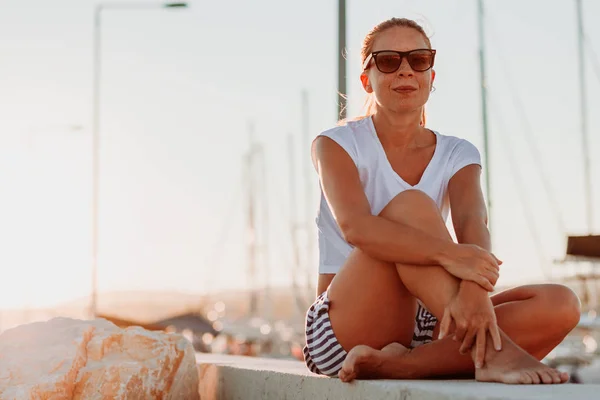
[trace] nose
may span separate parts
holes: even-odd
[[[401,63],[399,68],[397,72],[399,76],[403,76],[404,77],[409,76],[413,76],[414,72],[410,66],[408,62],[408,61],[407,57],[402,57]]]

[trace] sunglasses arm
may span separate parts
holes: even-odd
[[[366,59],[364,63],[363,64],[363,71],[366,70],[370,62],[373,57],[373,56],[372,52]]]

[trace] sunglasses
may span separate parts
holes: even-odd
[[[383,73],[392,73],[397,71],[400,67],[403,59],[406,58],[411,68],[416,72],[423,72],[433,68],[436,50],[430,49],[416,49],[406,52],[394,51],[388,50],[373,52],[368,56],[363,65],[363,70],[366,70],[372,58],[373,59],[378,70]]]

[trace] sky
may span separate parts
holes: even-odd
[[[307,0],[300,2],[269,0],[218,2],[193,0],[188,9],[106,10],[101,17],[100,209],[98,283],[100,292],[120,290],[174,290],[193,293],[248,287],[246,210],[248,206],[243,159],[250,146],[250,125],[256,141],[264,150],[266,215],[260,214],[258,239],[263,262],[257,263],[257,284],[290,285],[293,268],[291,226],[300,227],[303,282],[317,279],[316,256],[306,261],[306,231],[313,235],[318,196],[317,177],[308,161],[311,138],[336,124],[337,100],[337,1]],[[89,295],[91,286],[91,172],[93,15],[95,2],[84,0],[0,0],[0,267],[0,308],[46,306]],[[490,125],[491,221],[495,254],[504,261],[499,284],[512,285],[542,280],[565,251],[565,234],[588,234],[585,216],[579,103],[575,0],[505,0],[501,2],[486,1],[486,66]],[[394,16],[412,17],[423,23],[436,49],[436,90],[427,105],[429,127],[443,134],[465,137],[483,151],[480,103],[476,0],[347,1],[348,87],[349,115],[358,115],[364,96],[359,80],[359,52],[363,36],[378,22]],[[583,1],[588,53],[586,61],[588,118],[593,182],[599,182],[600,118],[594,111],[600,108],[600,26],[592,23],[600,17],[600,2]],[[593,188],[595,209],[594,230],[600,233],[600,184]],[[302,91],[308,95],[308,136],[302,130]],[[308,172],[310,191],[305,191],[304,172]],[[294,152],[287,149],[291,137]]]

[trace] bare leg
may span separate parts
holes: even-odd
[[[357,347],[350,352],[340,376],[344,380],[352,379],[363,371],[366,376],[375,376],[391,378],[422,377],[473,373],[473,362],[469,356],[461,356],[458,352],[459,345],[449,337],[441,341],[418,348],[405,354],[403,350],[396,347],[397,354],[370,349],[366,346]],[[510,383],[548,383],[566,381],[568,377],[542,364],[503,334],[504,349],[499,353],[491,348],[491,341],[488,341],[489,347],[486,358],[486,367],[477,371],[477,379]],[[424,302],[431,312],[439,318],[442,314],[444,308],[458,290],[459,281],[439,266],[424,267],[398,264],[397,270],[402,282],[410,293]],[[444,238],[451,240],[434,203],[425,195],[416,191],[402,192],[381,214],[391,220],[415,226]],[[498,319],[500,327],[518,336],[527,330],[527,326],[524,322],[514,318],[514,314],[519,312],[535,316],[536,307],[523,307],[524,300],[498,308]],[[539,348],[537,352],[549,351],[551,344],[546,344],[544,348]]]
[[[539,360],[544,357],[563,340],[566,335],[576,324],[579,319],[579,305],[577,299],[570,289],[560,285],[549,284],[525,286],[505,291],[492,297],[495,307],[499,324],[508,336],[503,337],[505,343],[509,336],[515,338],[515,343]],[[409,352],[407,348],[399,348],[397,344],[389,347],[386,353],[376,351],[366,346],[352,350],[347,360],[348,368],[341,375],[342,380],[349,380],[361,374],[365,377],[408,378],[416,379],[455,375],[473,376],[474,371],[478,380],[498,380],[485,368],[475,371],[471,356],[458,354],[459,344],[449,337],[417,348]],[[553,369],[538,370],[534,368],[525,375],[510,376],[516,381],[509,383],[559,383],[569,378],[564,374],[558,375]],[[503,352],[497,353],[490,346],[487,350],[498,363],[505,366],[506,376],[515,368],[512,364],[513,354]],[[455,355],[440,359],[441,354]],[[359,367],[355,370],[350,366],[354,364]]]

